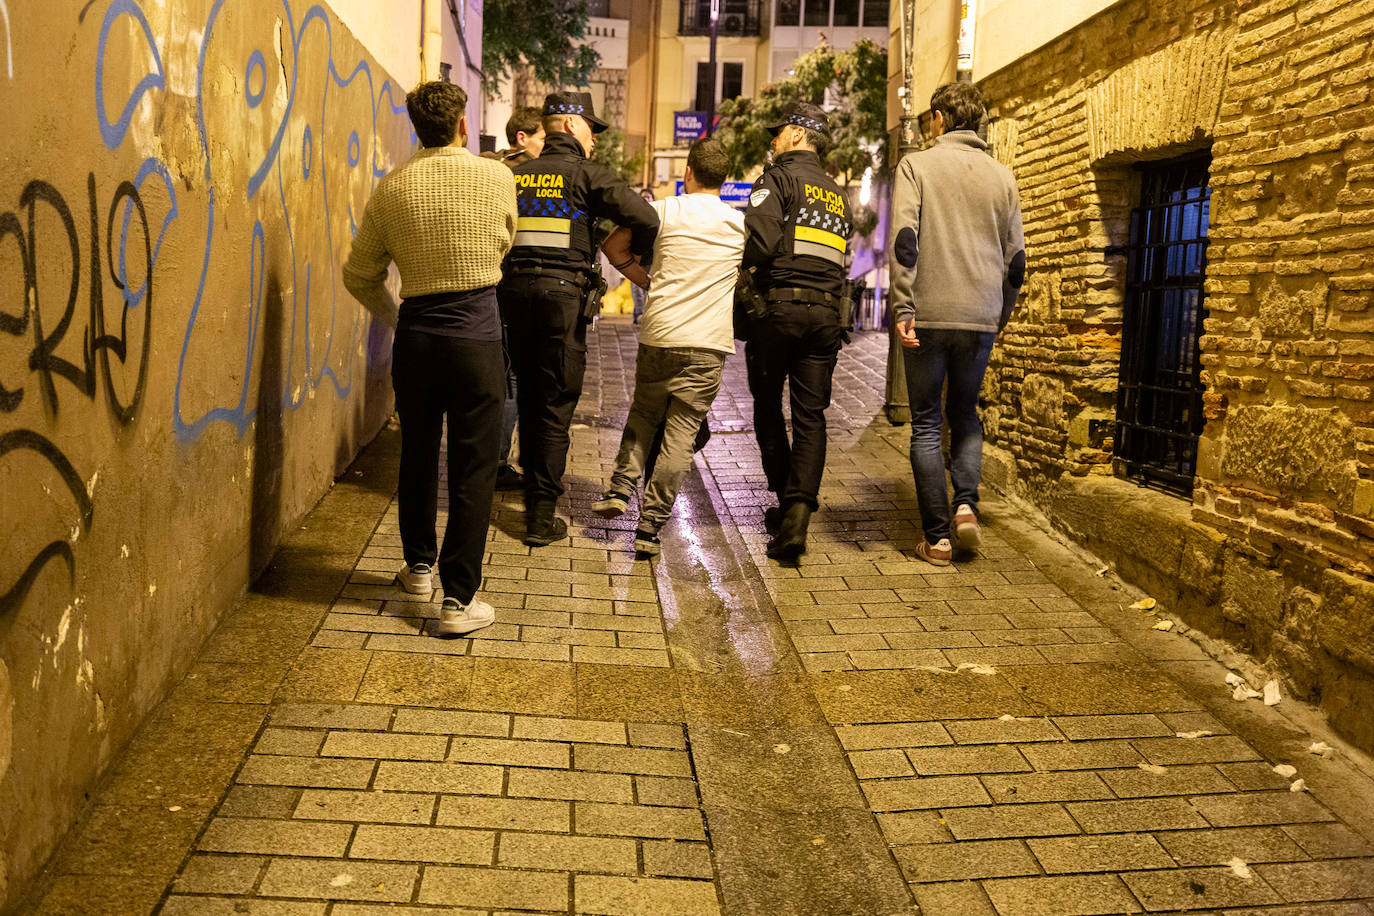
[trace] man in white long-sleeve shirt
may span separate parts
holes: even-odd
[[[720,386],[725,357],[734,353],[733,302],[735,280],[744,245],[744,216],[720,200],[720,191],[729,169],[728,155],[719,140],[698,140],[689,151],[684,179],[685,195],[652,202],[661,223],[653,251],[652,276],[647,275],[628,250],[629,233],[622,229],[608,239],[604,248],[613,265],[649,293],[641,321],[634,396],[608,493],[592,509],[605,518],[622,515],[641,479],[658,427],[663,426],[662,446],[644,491],[634,543],[636,552],[655,556],[660,550],[659,532],[670,516],[682,478],[691,465],[694,441]]]

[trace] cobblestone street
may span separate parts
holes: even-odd
[[[840,357],[822,505],[799,566],[783,567],[764,558],[766,505],[741,354],[729,360],[709,443],[687,478],[658,560],[636,560],[630,548],[635,515],[604,522],[589,511],[610,472],[633,381],[635,334],[627,319],[603,319],[589,336],[587,384],[575,423],[565,504],[571,538],[542,549],[525,547],[519,494],[498,493],[484,588],[498,621],[475,638],[444,641],[429,636],[440,596],[409,596],[391,583],[401,556],[394,501],[398,434],[388,428],[283,545],[271,568],[215,631],[188,676],[148,720],[57,854],[34,911],[41,914],[411,914],[524,912],[608,914],[896,914],[1033,916],[1186,911],[1374,916],[1374,785],[1368,759],[1340,745],[1299,703],[1232,700],[1225,669],[1186,636],[1154,628],[1169,612],[1130,609],[1140,596],[987,491],[984,546],[977,556],[941,570],[911,556],[919,532],[905,427],[890,427],[881,410],[887,335],[863,332]],[[1335,746],[1329,757],[1308,752],[1314,740]]]

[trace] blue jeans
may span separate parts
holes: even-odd
[[[920,346],[903,350],[911,415],[910,455],[922,524],[927,543],[934,544],[950,535],[951,513],[942,448],[942,425],[941,392],[947,387],[944,406],[950,429],[950,476],[954,492],[954,506],[967,504],[977,510],[981,474],[982,428],[977,411],[977,400],[995,337],[993,332],[916,328]]]

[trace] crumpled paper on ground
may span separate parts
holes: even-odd
[[[1227,684],[1233,687],[1232,696],[1233,700],[1242,701],[1249,699],[1260,698],[1264,694],[1253,689],[1243,677],[1233,672],[1228,672],[1224,679]]]

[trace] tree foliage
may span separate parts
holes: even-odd
[[[632,184],[637,183],[644,163],[645,156],[643,149],[628,157],[625,150],[625,133],[614,126],[609,128],[596,135],[593,152],[590,158],[604,164]]]
[[[781,119],[784,108],[794,102],[822,103],[829,95],[828,111],[831,143],[823,154],[823,165],[845,186],[856,184],[867,168],[878,169],[887,159],[888,133],[886,127],[887,52],[869,39],[863,39],[847,50],[837,50],[825,44],[798,57],[789,76],[764,86],[755,97],[725,100],[721,108],[721,117],[715,136],[723,142],[731,159],[731,174],[738,179],[765,162],[771,137],[764,125]],[[855,212],[856,230],[865,235],[876,223],[876,214]]]
[[[585,86],[600,61],[599,54],[589,45],[577,45],[577,40],[585,37],[589,19],[587,0],[486,0],[483,11],[483,68],[487,78],[487,92],[495,93],[503,78],[528,65],[540,82],[555,86]]]

